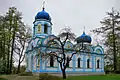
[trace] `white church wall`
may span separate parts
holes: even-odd
[[[28,60],[27,59],[28,63],[27,69],[30,70],[30,54],[28,52],[27,56]]]
[[[66,71],[73,71],[73,68],[66,68]]]
[[[36,38],[33,42],[35,48],[37,45],[37,41],[38,43],[39,38]]]
[[[83,53],[85,54],[78,54],[74,55],[75,57],[74,61],[73,58],[69,63],[69,68],[66,68],[66,71],[74,71],[73,66],[75,66],[75,72],[76,71],[81,71],[82,72],[83,71],[88,72],[86,71],[91,71],[92,72],[93,71],[92,60],[93,60],[91,54],[87,54]],[[40,70],[40,65],[38,68],[37,65],[37,59],[35,58],[36,52],[37,54],[36,50],[33,51],[28,53],[28,70],[37,70],[35,69]],[[105,60],[101,58],[104,58],[100,56],[102,55],[98,55],[96,54],[94,55],[94,59],[95,63],[94,61],[95,65],[94,63],[95,69],[96,70],[94,71],[99,72],[103,70],[104,71],[103,67],[104,68],[102,65],[104,65],[103,60]],[[56,71],[59,70],[57,71],[61,70],[59,65],[58,64],[57,60],[54,61],[54,67],[50,67],[50,60],[48,60],[48,61],[45,66],[45,62],[42,62],[42,70],[46,70],[50,71],[48,70],[52,71]],[[90,59],[90,68],[87,68],[87,59]],[[80,58],[80,68],[78,68],[78,58]],[[99,67],[98,69],[97,67],[97,60],[100,60]],[[69,56],[70,58],[71,54],[69,52],[67,56]],[[32,61],[31,59],[32,55],[34,59]],[[85,67],[83,70],[83,68],[84,63],[85,63]],[[85,62],[84,62],[83,61],[85,58]],[[36,42],[38,41],[37,39]],[[32,63],[33,61],[33,65]],[[74,64],[75,62],[75,65]]]
[[[80,54],[82,55],[75,55],[75,63],[76,63],[75,67],[76,67],[75,71],[81,71],[82,73],[83,69],[83,57],[84,55]],[[50,63],[49,65],[50,60],[49,59],[47,63],[46,64],[48,65],[45,66],[45,62],[46,61],[42,62],[42,69],[45,70],[45,69],[49,71],[49,70],[51,71],[54,70],[52,71],[56,70],[54,71],[59,70],[61,70],[59,65],[58,64],[57,60],[54,61],[54,67],[50,67]],[[32,60],[31,59],[32,55],[33,55],[33,58],[35,56],[36,52],[35,52],[32,54],[29,54],[28,58],[29,56],[28,61],[28,66],[29,64],[28,69],[31,70],[32,68],[32,66],[31,65],[33,65],[33,70],[36,70],[36,62],[38,61],[35,62],[35,60]],[[88,62],[85,62],[85,66],[85,71],[92,71],[92,67],[93,69],[92,64],[92,57],[89,55],[85,55],[85,60],[86,61],[87,61],[88,60],[86,59],[90,59],[90,68],[87,68],[87,63]],[[101,68],[97,69],[97,62],[95,65],[95,71],[100,72],[102,67],[101,64],[102,57],[99,55],[94,55],[96,56],[95,59],[96,63],[99,58],[100,62],[99,66],[100,65],[99,67]],[[66,71],[73,71],[73,60],[71,60],[69,64],[69,67],[71,68],[66,68]],[[76,59],[81,58],[80,63],[80,68],[78,68],[78,60]],[[32,62],[33,61],[34,61],[34,63],[32,64],[31,64]],[[40,69],[38,68],[37,68],[38,71]],[[70,57],[70,54],[69,55]]]
[[[32,66],[33,64],[33,70],[36,70],[36,58],[35,54],[36,56],[36,51],[34,51],[33,54],[33,61],[32,59],[33,63]]]
[[[46,62],[46,67],[49,67],[50,66],[50,62],[49,58]]]
[[[51,34],[51,27],[48,27],[48,34]],[[50,25],[47,25],[50,26]],[[48,23],[49,24],[49,23]]]
[[[85,70],[87,72],[88,71],[92,71],[92,68],[88,69],[87,67]]]
[[[30,52],[29,57],[29,69],[32,70],[32,63],[31,65],[32,61],[31,59],[32,55]]]
[[[104,72],[104,55],[102,55],[101,58],[101,69],[102,67],[101,71]]]
[[[101,69],[96,69],[96,72],[101,72]]]
[[[42,61],[42,70],[45,70],[45,61]]]
[[[46,68],[46,70],[51,70],[52,71],[57,70],[57,68],[49,67],[51,68]]]
[[[81,68],[76,68],[75,71],[83,71],[83,69]]]
[[[79,55],[81,56],[80,59],[81,57],[80,64],[80,68],[83,68],[83,56],[85,55]],[[77,60],[77,62],[78,62],[78,61]]]
[[[73,61],[71,60],[69,63],[69,67],[71,67],[72,69],[73,65]]]
[[[56,59],[54,62],[54,67],[58,67],[58,63]]]

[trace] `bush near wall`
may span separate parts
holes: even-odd
[[[44,74],[39,74],[38,80],[62,80],[62,78],[57,76],[53,76],[46,73],[42,73]]]
[[[20,76],[33,76],[32,72],[23,72],[21,73],[17,74]]]

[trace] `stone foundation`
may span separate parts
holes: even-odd
[[[81,76],[94,75],[105,75],[105,73],[103,72],[67,72],[66,75],[69,76]],[[57,73],[49,72],[47,72],[48,74],[56,76],[62,76],[62,73],[58,72],[60,73],[55,72]],[[33,73],[33,75],[37,75],[38,77],[39,74],[43,74],[41,73]]]

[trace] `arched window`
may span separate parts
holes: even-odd
[[[44,33],[47,34],[48,32],[48,25],[46,23],[44,26]]]
[[[69,67],[69,56],[67,56],[67,60],[66,67]]]
[[[87,59],[87,68],[90,68],[90,59]]]
[[[50,67],[54,67],[54,61],[53,56],[50,56]]]
[[[80,58],[78,58],[78,68],[80,68]]]
[[[32,43],[31,48],[33,49],[34,48]]]
[[[37,61],[37,66],[40,66],[40,56],[38,56]]]
[[[101,60],[97,60],[97,68],[101,68],[99,67],[100,61]]]

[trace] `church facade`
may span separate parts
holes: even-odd
[[[44,50],[47,43],[51,38],[55,38],[53,37],[56,35],[52,34],[52,24],[50,15],[46,12],[44,8],[43,9],[40,13],[39,11],[35,17],[35,21],[32,23],[34,24],[33,29],[33,35],[31,39],[28,43],[28,45],[26,51],[26,62],[27,66],[26,70],[27,72],[44,73],[61,73],[60,65],[59,64],[55,58],[51,57],[44,59],[40,56],[36,56],[39,52],[40,54],[40,50]],[[66,42],[65,47],[65,49],[73,49],[75,44],[80,44],[84,46],[85,50],[84,52],[79,52],[79,54],[75,54],[67,67],[66,70],[67,73],[84,73],[88,72],[93,73],[103,73],[104,75],[104,52],[103,48],[99,45],[93,46],[91,43],[92,40],[91,37],[84,32],[82,32],[84,33],[80,36],[76,38],[77,43],[74,43],[74,44],[71,42],[70,41]],[[68,52],[67,57],[70,57],[71,53],[69,53]]]

